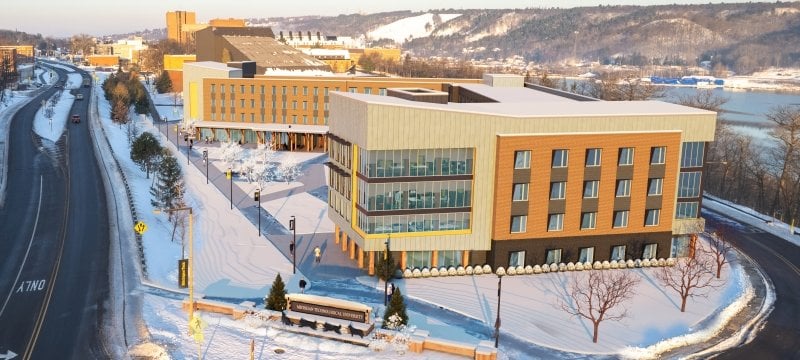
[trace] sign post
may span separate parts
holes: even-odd
[[[188,263],[188,259],[179,259],[178,262],[178,282],[179,288],[188,288],[189,279],[188,278],[188,273],[189,269],[188,268],[189,264]]]

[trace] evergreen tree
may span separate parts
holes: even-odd
[[[155,180],[150,192],[152,196],[151,204],[155,207],[166,209],[174,208],[179,204],[183,204],[183,195],[185,190],[180,166],[175,158],[165,149],[163,154],[163,158],[158,166],[155,176]]]
[[[406,310],[406,306],[399,287],[394,290],[388,306],[385,311],[383,318],[383,328],[397,329],[401,326],[404,326],[408,324],[408,316]],[[391,318],[395,315],[395,318]]]
[[[392,254],[387,245],[387,249],[383,251],[383,255],[379,258],[376,264],[375,271],[376,275],[383,281],[385,285],[384,292],[384,304],[386,304],[386,297],[388,285],[388,281],[393,277],[398,268],[397,264],[394,260]]]
[[[147,178],[149,179],[150,171],[157,162],[162,152],[162,148],[156,138],[150,132],[144,132],[133,141],[130,154],[131,158],[142,170],[146,171]]]
[[[173,84],[171,79],[166,71],[162,71],[161,75],[156,79],[155,86],[156,90],[159,94],[168,93],[173,91]]]
[[[285,285],[279,273],[275,279],[272,285],[270,292],[268,296],[265,300],[266,304],[266,309],[277,311],[282,311],[286,309],[287,304],[286,300],[286,296]]]

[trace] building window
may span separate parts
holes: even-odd
[[[623,228],[627,227],[628,223],[628,221],[629,211],[625,210],[623,211],[615,211],[614,213],[613,226],[615,228]]]
[[[316,111],[318,110],[318,104],[317,102],[313,102],[313,110]]]
[[[628,197],[630,196],[631,184],[631,180],[618,180],[617,182],[616,193],[616,197]]]
[[[660,209],[648,209],[650,210],[646,210],[645,225],[646,226],[659,226]]]
[[[550,196],[550,200],[557,200],[564,199],[565,197],[566,186],[566,182],[552,182],[551,185]]]
[[[581,214],[581,229],[595,229],[596,227],[596,217],[597,213],[595,212],[586,212]]]
[[[307,110],[307,101],[303,101],[302,105],[302,109],[305,110]]]
[[[327,97],[329,96],[329,89],[328,87],[324,87],[324,96]]]
[[[650,180],[649,178],[648,189],[648,196],[657,196],[662,195],[663,178],[651,178]]]
[[[212,121],[216,120],[216,113],[211,113],[210,116],[211,114],[211,119]]]
[[[261,85],[260,88],[260,94],[263,95],[265,94],[265,85]]]
[[[530,169],[530,163],[531,151],[527,150],[523,151],[515,151],[515,160],[514,169]]]
[[[634,153],[634,148],[621,148],[619,151],[619,155],[618,166],[628,166],[633,165]]]
[[[695,219],[698,217],[698,213],[699,203],[697,202],[678,202],[676,205],[676,219]]]
[[[256,100],[252,99],[250,101],[250,106],[251,108],[255,108],[255,101]]]
[[[306,96],[308,95],[308,88],[307,86],[303,86],[303,95]]]
[[[211,84],[210,87],[210,89],[211,93],[215,93],[216,91],[216,86],[215,84]]]
[[[601,164],[601,156],[602,150],[600,149],[596,148],[594,149],[587,149],[586,154],[586,161],[585,166],[588,167],[600,166]]]
[[[231,108],[235,107],[235,99],[231,99],[230,102],[230,106]]]
[[[651,164],[663,164],[665,163],[665,159],[666,147],[653,147],[651,150]]]
[[[584,186],[583,197],[586,198],[597,198],[599,193],[599,181],[597,180],[594,180],[590,181],[586,181],[584,182]]]
[[[462,256],[463,252],[459,250],[449,250],[445,251],[438,251],[438,266],[459,266],[463,264],[462,260]]]
[[[594,261],[593,254],[594,256],[594,247],[587,247],[585,248],[581,248],[579,249],[579,253],[578,262],[583,263],[590,263]]]
[[[221,84],[220,87],[220,92],[224,94],[225,92],[225,85]]]
[[[523,215],[521,216],[512,216],[511,221],[511,233],[522,233],[526,231],[527,216]]]
[[[382,96],[386,96],[386,88],[379,88],[379,95]]]
[[[296,110],[297,108],[297,102],[298,101],[294,100],[292,102],[292,109]]]
[[[372,92],[372,91],[371,87],[365,87],[364,90],[364,94],[371,94]]]
[[[245,115],[246,114],[242,113],[240,115],[240,122],[244,122],[245,120]]]
[[[352,93],[356,93],[357,92],[357,88],[355,87],[350,87],[348,90],[348,92]]]
[[[243,108],[245,107],[245,101],[244,99],[240,99],[240,107]]]
[[[255,114],[253,113],[250,114],[250,119],[251,123],[255,122]]]
[[[307,120],[307,115],[303,115],[303,124],[307,124],[308,123]]]
[[[670,257],[676,258],[681,257],[689,257],[689,251],[690,237],[687,235],[682,235],[680,236],[676,236],[671,239]]]
[[[293,86],[292,89],[292,95],[296,96],[297,94],[297,86]]]
[[[564,149],[559,149],[557,150],[553,150],[552,155],[552,167],[555,168],[567,167],[568,161],[568,150]]]
[[[613,246],[611,250],[611,260],[621,261],[625,260],[626,252],[626,246],[624,245],[619,245],[617,246]]]
[[[564,215],[563,213],[561,214],[550,214],[548,220],[548,231],[562,231],[563,229],[563,221]]]
[[[526,252],[524,250],[522,251],[515,251],[509,252],[509,261],[508,266],[510,267],[525,266],[525,256]]]
[[[513,185],[513,201],[527,201],[528,199],[528,194],[529,184],[527,183],[519,183]]]
[[[255,85],[250,85],[250,92],[251,94],[255,94]]]
[[[406,265],[410,268],[420,268],[418,269],[426,268],[430,268],[432,265],[432,251],[406,251]]]
[[[704,154],[705,142],[686,142],[682,144],[681,166],[682,168],[695,167],[699,167],[703,166],[704,158]]]
[[[276,86],[273,85],[271,88],[271,95],[275,96],[276,94]]]
[[[245,92],[245,85],[240,85],[240,93],[244,94]]]
[[[292,122],[293,124],[297,124],[297,115],[292,115]]]
[[[550,250],[546,250],[546,264],[556,264],[561,263],[561,259],[562,249],[548,249]]]
[[[646,244],[643,250],[642,259],[655,259],[657,255],[657,244]]]
[[[695,198],[700,196],[701,172],[682,172],[679,174],[678,189],[678,198]]]
[[[287,93],[287,88],[286,86],[282,86],[282,94],[284,97]]]
[[[230,93],[233,94],[235,93],[235,86],[231,84],[230,87]]]

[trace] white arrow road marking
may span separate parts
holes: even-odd
[[[0,354],[0,359],[7,360],[9,360],[14,358],[18,355],[9,349],[6,353],[7,354]]]

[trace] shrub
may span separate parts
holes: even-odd
[[[600,270],[602,267],[602,263],[599,261],[595,261],[593,265],[593,269],[598,270]]]
[[[559,263],[558,266],[558,270],[564,272],[562,271],[566,271],[566,264],[562,263]]]
[[[619,265],[617,261],[616,260],[612,260],[610,263],[610,268],[613,269],[618,269],[619,267]]]
[[[532,270],[534,274],[539,274],[543,272],[543,270],[541,266],[539,265],[535,265]]]
[[[662,267],[666,265],[666,260],[662,258],[659,258],[658,261],[658,266]]]
[[[556,263],[552,263],[554,264],[550,264],[550,271],[552,272],[554,272],[558,271],[559,267]]]
[[[451,266],[447,269],[447,274],[450,276],[455,276],[457,275],[457,271],[455,267]]]
[[[650,267],[651,265],[651,263],[649,259],[643,259],[641,263],[643,267]]]
[[[467,266],[465,269],[465,273],[468,275],[472,275],[474,273],[473,268],[472,266]]]
[[[621,269],[625,269],[627,266],[627,265],[626,261],[622,260],[621,259],[618,263],[618,267]]]
[[[413,277],[413,273],[411,269],[407,267],[403,273],[403,277],[405,278],[409,278]]]
[[[492,272],[492,267],[490,265],[486,264],[483,267],[483,272],[487,274],[491,274]]]
[[[550,271],[550,266],[546,264],[543,264],[542,267],[542,273],[549,273]]]
[[[521,266],[517,266],[516,271],[518,275],[521,275],[526,273],[525,267]]]
[[[583,263],[579,262],[573,266],[576,271],[582,271],[584,270],[584,266]]]
[[[432,268],[430,272],[430,276],[434,277],[438,277],[439,275],[439,270],[436,268]]]
[[[528,274],[533,274],[534,272],[534,268],[532,266],[528,265],[525,268],[525,273]]]
[[[666,260],[666,265],[669,266],[674,266],[676,261],[675,258],[669,258],[667,259]]]
[[[474,275],[482,275],[483,273],[483,267],[479,265],[474,267],[474,272],[473,270]]]
[[[456,270],[458,275],[460,275],[462,276],[466,274],[466,271],[464,267],[462,266],[458,266]]]
[[[642,267],[642,261],[639,259],[637,259],[636,261],[635,259],[634,265],[637,269],[638,268]]]
[[[450,275],[446,268],[447,267],[442,267],[438,269],[439,275],[443,277],[446,276]]]
[[[414,278],[418,278],[422,276],[422,272],[418,268],[414,268],[412,272]]]
[[[627,267],[630,268],[634,268],[635,266],[635,264],[633,260],[630,259],[626,261]]]
[[[509,266],[508,270],[506,272],[507,275],[515,275],[517,274],[516,269],[517,268],[513,266]]]
[[[501,276],[506,275],[506,273],[505,269],[501,266],[496,269],[496,274]]]
[[[602,262],[602,268],[608,270],[606,269],[610,269],[610,262],[607,260]]]
[[[568,264],[567,262],[566,269],[569,271],[574,271],[575,269],[575,264],[573,262],[569,262]]]
[[[421,272],[422,277],[425,278],[430,277],[430,270],[426,267],[424,267]]]

